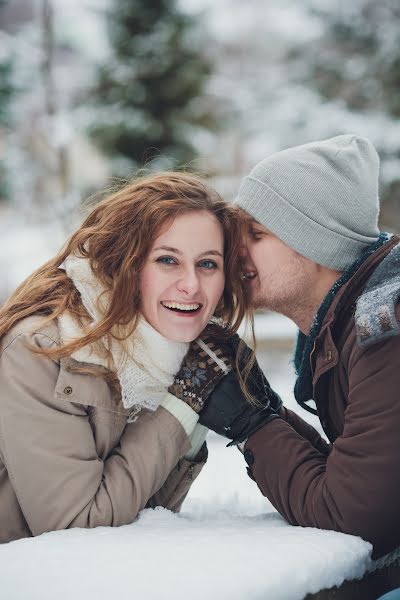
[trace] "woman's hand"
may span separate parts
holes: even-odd
[[[239,444],[267,422],[279,416],[282,400],[271,388],[269,383],[254,357],[253,351],[245,345],[241,353],[238,367],[241,372],[249,361],[255,360],[246,381],[247,390],[257,404],[251,404],[242,391],[236,371],[236,357],[241,340],[236,334],[228,340],[215,341],[215,335],[211,338],[205,337],[192,343],[172,386],[168,388],[170,392],[191,406],[193,410],[200,413],[199,423],[230,439]]]
[[[186,403],[196,412],[200,412],[203,408],[209,396],[222,379],[232,370],[232,360],[234,360],[234,355],[231,345],[226,342],[222,342],[217,345],[210,336],[204,336],[192,343],[182,363],[181,367],[168,391]]]

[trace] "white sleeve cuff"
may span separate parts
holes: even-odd
[[[159,405],[162,406],[167,410],[180,422],[186,433],[190,437],[194,430],[200,416],[187,404],[168,392]]]
[[[209,430],[208,428],[198,423],[197,423],[195,427],[193,432],[189,438],[192,446],[191,450],[186,454],[185,458],[189,460],[193,460],[197,455],[205,440]]]

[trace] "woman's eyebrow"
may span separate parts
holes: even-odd
[[[165,246],[160,246],[158,247],[153,249],[153,252],[160,250],[164,250],[165,251],[174,253],[178,254],[182,254],[183,253],[179,250],[173,247]]]
[[[156,248],[152,251],[155,252],[161,250],[174,253],[181,255],[182,255],[182,251],[176,248],[167,246],[160,246]],[[198,255],[199,257],[207,255],[214,255],[218,256],[223,257],[222,253],[220,251],[216,250],[208,250]]]
[[[223,257],[222,253],[217,250],[211,250],[204,252],[199,255],[199,257],[207,255],[214,255],[218,256]]]

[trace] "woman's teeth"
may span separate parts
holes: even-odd
[[[161,302],[162,305],[167,308],[175,310],[186,311],[194,311],[199,309],[201,305],[199,303],[187,304],[183,304],[175,302]]]

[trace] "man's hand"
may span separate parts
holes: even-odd
[[[199,423],[232,440],[234,444],[241,443],[266,423],[279,416],[279,412],[282,405],[282,401],[278,394],[272,390],[267,379],[256,361],[255,361],[246,382],[246,388],[258,405],[251,404],[245,397],[242,391],[236,374],[233,370],[215,386],[200,414]],[[252,358],[253,352],[247,345],[240,359],[240,367],[244,369],[245,363]]]
[[[219,434],[232,439],[234,444],[242,442],[264,424],[277,417],[282,404],[281,398],[271,388],[256,360],[253,365],[246,381],[246,387],[256,404],[251,404],[242,391],[236,371],[236,356],[241,343],[240,338],[236,335],[227,340],[216,341],[216,333],[218,329],[213,327],[214,336],[206,336],[192,343],[173,384],[169,387],[169,392],[184,401],[194,410],[200,414],[199,422]],[[245,344],[239,362],[239,370],[243,371],[247,363],[254,358],[254,352]]]
[[[219,434],[232,440],[233,444],[241,443],[261,427],[273,419],[279,417],[279,412],[282,402],[279,396],[268,386],[263,390],[259,390],[257,394],[252,394],[261,403],[260,407],[251,404],[244,396],[235,372],[230,372],[216,387],[208,399],[200,414],[199,423],[205,426]]]

